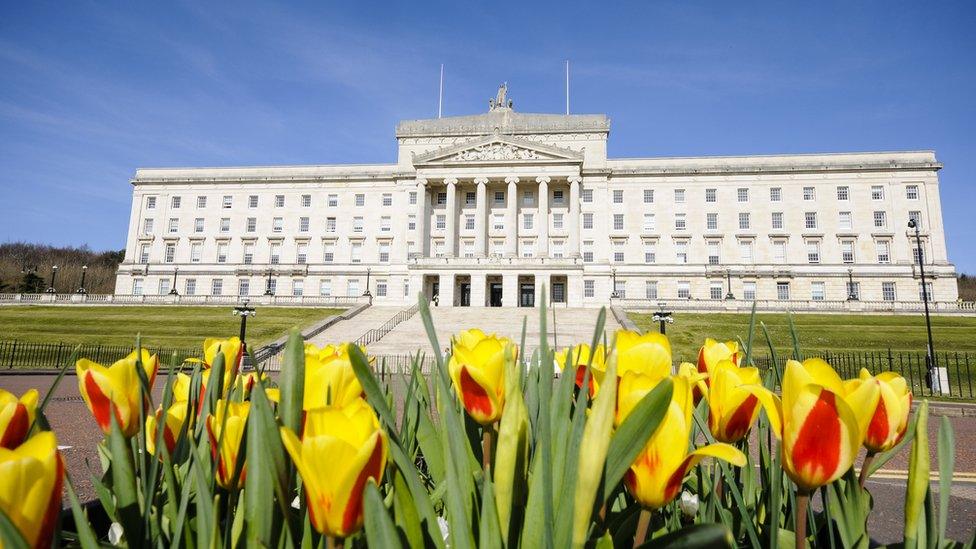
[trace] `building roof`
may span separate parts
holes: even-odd
[[[511,135],[541,133],[592,132],[608,133],[610,125],[608,117],[603,114],[570,114],[520,113],[507,108],[500,108],[483,114],[414,120],[403,120],[397,125],[396,136],[401,137],[486,135],[498,132]]]

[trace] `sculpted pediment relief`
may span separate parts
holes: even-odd
[[[440,164],[539,161],[582,161],[582,152],[506,136],[493,135],[487,138],[471,140],[452,146],[428,152],[414,157],[414,164]]]

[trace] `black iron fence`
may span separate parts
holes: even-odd
[[[973,400],[976,396],[974,377],[976,373],[976,353],[962,352],[937,352],[933,363],[934,371],[929,376],[925,352],[895,351],[889,349],[884,351],[812,352],[803,353],[804,358],[819,357],[831,364],[841,377],[847,379],[857,377],[861,369],[865,368],[872,374],[888,371],[897,373],[906,379],[915,397],[936,397]],[[752,357],[753,364],[763,370],[773,367],[773,360],[769,355],[757,354]],[[777,365],[781,370],[793,353],[786,352],[777,355]]]
[[[378,328],[369,330],[354,342],[362,346],[368,345],[380,339],[395,328],[401,323],[412,317],[419,310],[419,305],[413,305],[412,307],[403,310],[397,313]]]
[[[61,367],[72,358],[77,348],[77,358],[85,358],[104,365],[108,365],[126,356],[133,351],[133,346],[92,344],[75,345],[64,343],[43,343],[15,341],[0,341],[0,369],[55,369]],[[169,364],[173,353],[181,364],[186,358],[200,358],[201,352],[200,348],[190,349],[170,349],[153,346],[144,346],[148,351],[158,355],[162,365]]]

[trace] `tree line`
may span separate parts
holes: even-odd
[[[54,286],[58,293],[72,293],[78,290],[81,283],[83,267],[87,266],[84,285],[88,293],[105,294],[114,292],[116,271],[124,256],[124,250],[112,251],[94,251],[86,245],[79,247],[62,247],[22,242],[0,243],[0,292],[31,293],[40,293],[46,291],[51,283],[53,266],[58,266],[54,281]]]

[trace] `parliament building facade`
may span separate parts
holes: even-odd
[[[920,301],[921,285],[915,231],[907,226],[910,218],[918,222],[930,301],[956,301],[955,269],[947,258],[939,191],[939,163],[931,151],[674,158],[607,158],[610,123],[607,116],[516,113],[502,88],[486,114],[400,122],[396,130],[398,157],[396,164],[139,169],[132,180],[133,198],[125,259],[118,272],[115,293],[246,296],[371,296],[376,304],[412,304],[421,290],[441,306],[533,306],[545,286],[554,305],[599,306],[611,301],[722,300],[808,301]]]

